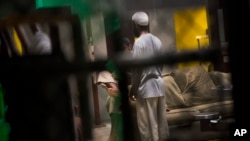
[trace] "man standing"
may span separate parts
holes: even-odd
[[[161,75],[162,70],[162,66],[152,66],[146,67],[141,69],[137,68],[133,70],[132,77],[132,87],[129,94],[136,96],[136,101],[137,121],[140,134],[142,141],[164,141],[169,135],[168,124],[166,118],[165,103],[166,105],[165,99],[165,95],[164,82]],[[162,50],[162,43],[159,38],[155,36],[149,32],[149,16],[144,12],[140,11],[135,13],[132,17],[134,28],[134,33],[137,39],[134,43],[133,50],[133,56],[135,59],[140,57],[151,56],[159,55]]]

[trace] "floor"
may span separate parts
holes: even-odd
[[[104,123],[101,125],[93,128],[93,139],[94,137],[93,141],[107,141],[108,138],[110,133],[111,128],[111,124],[108,122],[106,123]]]
[[[90,141],[107,141],[110,134],[111,127],[111,123],[110,122],[106,122],[104,123],[100,126],[98,127],[94,127],[93,130],[93,140]],[[135,141],[138,141],[138,136],[135,136]],[[136,135],[136,132],[135,133]]]

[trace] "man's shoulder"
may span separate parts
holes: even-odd
[[[143,40],[143,39],[139,37],[139,38],[136,39],[134,43],[134,46],[140,46],[142,44]]]
[[[154,39],[155,40],[159,40],[157,41],[161,42],[160,38],[158,36],[151,34]]]
[[[153,37],[153,41],[156,46],[162,47],[162,40],[161,42],[160,38],[156,37],[158,36],[152,35]]]

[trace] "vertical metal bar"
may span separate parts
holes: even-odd
[[[11,57],[12,55],[11,46],[10,48],[11,45],[8,41],[8,40],[4,32],[4,31],[1,30],[0,32],[1,46],[1,56],[6,57]]]
[[[87,76],[88,76],[87,69],[86,71],[82,73],[77,76],[78,80],[79,96],[80,106],[79,111],[80,109],[81,122],[83,129],[83,140],[85,141],[92,140],[92,133],[91,118],[89,104],[89,100],[87,84],[88,81]],[[73,38],[75,42],[74,41],[75,49],[75,53],[76,61],[74,62],[83,61],[87,61],[85,57],[84,50],[84,45],[85,45],[83,41],[84,41],[82,35],[83,37],[82,31],[81,22],[78,16],[75,15],[72,22]]]
[[[235,2],[235,1],[222,0],[225,5],[225,10],[226,22],[228,26],[229,55],[230,59],[230,68],[232,73],[233,93],[234,104],[235,120],[235,125],[231,129],[239,128],[237,129],[243,128],[247,129],[247,124],[245,124],[249,122],[250,117],[246,110],[243,110],[243,103],[249,103],[249,99],[245,98],[246,94],[245,92],[249,91],[249,83],[246,83],[249,77],[249,70],[247,66],[248,64],[244,64],[247,60],[249,53],[247,50],[249,46],[249,36],[246,36],[250,33],[249,8],[249,0],[243,1],[239,1]],[[232,138],[233,141],[238,138]],[[242,137],[241,140],[243,139],[245,137]]]
[[[9,27],[5,27],[7,28],[3,29],[3,34],[5,38],[6,43],[8,43],[8,48],[9,46],[11,56],[18,56],[18,53],[12,37],[12,35],[10,31]]]
[[[93,95],[94,106],[95,120],[95,125],[96,127],[101,126],[102,126],[101,118],[100,114],[99,101],[98,93],[97,84],[93,81],[95,81],[94,79],[96,78],[92,75],[96,75],[96,72],[94,72],[91,76],[92,89]]]
[[[59,31],[57,24],[58,23],[51,22],[53,23],[49,23],[49,34],[51,39],[51,43],[53,48],[51,49],[53,49],[52,53],[55,55],[60,55],[61,53],[60,46]]]
[[[94,107],[95,120],[95,124],[96,126],[100,126],[102,125],[101,120],[100,112],[99,103],[98,91],[97,84],[95,84],[95,79],[94,81],[95,77],[92,75],[96,75],[96,73],[93,73],[91,76],[93,97]],[[88,43],[89,47],[92,46],[93,46],[93,39],[92,32],[91,19],[87,19],[86,22],[86,28]]]
[[[200,40],[201,39],[197,38],[198,49],[200,52]],[[199,64],[202,65],[201,59],[200,61],[199,59]]]
[[[220,48],[220,41],[219,31],[218,16],[217,11],[219,8],[219,1],[215,0],[207,0],[207,21],[208,19],[209,40],[210,47],[215,47]],[[223,71],[223,68],[221,66],[222,62],[221,53],[219,58],[220,59],[215,62],[212,62],[214,66],[214,69],[218,71]]]
[[[121,52],[122,50],[122,38],[121,27],[122,25],[121,20],[117,12],[117,11],[114,10],[109,13],[106,13],[105,17],[104,18],[105,30],[107,47],[108,57],[111,58],[117,53]],[[122,105],[121,105],[123,120],[123,140],[126,141],[133,141],[135,140],[134,133],[134,129],[132,123],[134,123],[132,120],[131,110],[129,102],[128,91],[126,77],[126,72],[120,68],[119,69],[119,64],[114,64],[118,66],[119,71],[121,74],[121,78],[119,81],[119,88],[121,92],[122,100]]]

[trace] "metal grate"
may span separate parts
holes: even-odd
[[[213,63],[216,70],[228,71],[232,73],[232,82],[234,87],[233,92],[233,96],[235,104],[235,127],[231,128],[248,128],[244,125],[249,119],[245,113],[239,109],[242,109],[240,103],[247,103],[247,99],[242,98],[247,90],[243,82],[245,78],[244,74],[249,74],[243,67],[238,67],[238,63],[245,61],[247,54],[243,54],[249,37],[245,36],[239,36],[241,31],[249,32],[249,6],[248,2],[242,2],[234,3],[221,0],[220,2],[211,0],[206,1],[194,0],[160,1],[162,0],[142,1],[133,2],[128,0],[121,5],[114,2],[112,3],[98,2],[102,8],[103,4],[107,4],[111,7],[104,9],[104,16],[109,22],[105,21],[106,31],[107,38],[108,54],[109,59],[112,59],[119,68],[122,73],[124,78],[126,78],[125,74],[124,70],[135,67],[142,67],[159,64],[170,65],[175,65],[181,63],[196,61],[205,62],[209,61]],[[209,46],[200,46],[200,39],[197,45],[201,50],[192,50],[171,52],[167,52],[160,56],[156,56],[152,58],[144,58],[140,60],[132,60],[129,58],[122,58],[117,54],[121,50],[117,47],[121,45],[120,40],[123,33],[121,26],[124,26],[116,19],[124,18],[128,20],[125,13],[131,13],[137,9],[150,11],[156,14],[158,10],[167,8],[172,10],[174,9],[193,8],[206,5],[208,9],[208,30]],[[82,47],[87,43],[82,42],[81,23],[79,18],[69,16],[68,19],[71,22],[75,48],[74,49],[75,57],[73,61],[69,61],[57,56],[34,56],[6,58],[6,56],[2,57],[0,61],[1,69],[1,81],[5,81],[10,84],[9,77],[11,76],[12,80],[25,76],[35,77],[39,76],[47,78],[54,78],[54,76],[59,76],[65,78],[73,74],[78,78],[78,85],[80,95],[79,96],[80,109],[80,113],[83,136],[77,139],[74,134],[65,133],[68,131],[61,131],[64,135],[59,136],[61,140],[69,139],[82,140],[92,140],[93,138],[91,131],[92,130],[88,97],[87,77],[90,72],[104,70],[105,59],[92,62],[87,61]],[[132,141],[134,138],[133,128],[130,108],[127,95],[122,95],[124,108],[124,128],[125,132],[124,139]],[[224,36],[219,34],[220,29],[218,23],[217,9],[225,10],[224,19]],[[227,52],[230,62],[226,68],[223,64],[221,56],[223,52]],[[118,84],[123,94],[128,92],[126,79],[125,79]],[[14,17],[17,19],[8,21],[11,23],[20,23],[25,21],[24,17]],[[36,15],[32,20],[39,21],[48,20],[47,18]],[[56,20],[52,15],[49,19],[53,21],[62,19],[64,20],[68,18],[59,16]],[[228,46],[225,50],[220,42],[227,42]],[[21,138],[28,137],[15,132],[12,136],[17,135]],[[7,22],[1,22],[1,28],[10,24]],[[168,45],[173,50],[177,50],[173,43]],[[44,134],[34,134],[37,136],[42,138]],[[184,33],[188,30],[184,28],[180,32]],[[160,21],[161,24],[169,24],[165,21]],[[241,26],[234,22],[235,20],[239,21]],[[197,24],[198,28],[203,28],[202,25]],[[129,32],[124,33],[132,38]],[[233,6],[242,8],[235,10]],[[189,18],[189,22],[196,22]],[[23,129],[16,127],[17,131]],[[118,6],[124,6],[120,10]],[[21,73],[15,73],[17,69]],[[237,14],[243,16],[232,16]],[[70,105],[62,99],[60,100]],[[58,109],[64,108],[68,106],[64,106]],[[65,116],[66,120],[70,117]],[[17,103],[21,105],[22,101]],[[97,8],[98,13],[100,9]],[[67,136],[68,134],[68,138],[63,138]]]

